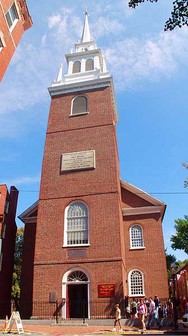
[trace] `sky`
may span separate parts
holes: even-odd
[[[106,61],[107,67],[113,77],[119,118],[117,129],[121,179],[139,188],[166,203],[167,207],[163,222],[164,242],[168,254],[173,254],[179,260],[185,260],[187,256],[183,251],[171,249],[170,237],[175,234],[174,220],[188,215],[188,189],[184,189],[184,181],[188,175],[188,171],[182,166],[182,162],[188,162],[187,134],[188,116],[187,109],[188,59],[188,27],[178,28],[173,31],[164,32],[165,21],[169,18],[172,7],[172,0],[162,0],[157,3],[144,3],[133,9],[128,7],[128,0],[83,0],[42,0],[38,1],[26,0],[34,26],[25,32],[0,85],[0,118],[1,122],[0,143],[1,150],[0,163],[0,184],[15,185],[19,190],[17,216],[38,200],[40,184],[40,179],[45,137],[50,103],[48,88],[57,77],[59,66],[63,63],[65,75],[67,69],[64,55],[70,52],[74,45],[81,37],[84,20],[83,12],[87,8],[89,15],[89,22],[91,35],[101,49]],[[23,226],[22,222],[17,218],[17,226]]]

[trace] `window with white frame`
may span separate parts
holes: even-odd
[[[86,96],[82,95],[75,97],[72,102],[71,116],[72,115],[77,115],[84,114],[88,113],[88,98]]]
[[[90,71],[94,69],[94,60],[92,59],[87,59],[85,65],[85,69],[86,71]]]
[[[134,296],[132,297],[140,296],[144,296],[144,286],[143,275],[140,271],[136,270],[133,270],[129,272],[129,282],[128,280],[129,286],[129,296]]]
[[[9,29],[10,29],[19,18],[18,12],[17,9],[15,2],[14,2],[5,15],[6,19]]]
[[[5,42],[4,41],[2,32],[0,32],[0,52],[5,46]]]
[[[87,205],[84,202],[80,201],[75,201],[71,203],[70,203],[66,209],[65,212],[65,233],[64,240],[65,246],[86,245],[90,244],[89,243],[89,213]]]
[[[73,64],[72,74],[73,73],[77,73],[81,72],[81,62],[79,61],[75,61]]]
[[[131,248],[140,248],[144,246],[143,243],[143,231],[141,226],[139,225],[133,225],[132,227],[131,225],[130,232],[130,242]]]

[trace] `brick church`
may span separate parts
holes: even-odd
[[[116,302],[122,303],[125,296],[140,298],[157,295],[161,298],[168,298],[167,270],[162,228],[162,221],[165,211],[165,204],[134,186],[120,179],[118,150],[116,133],[117,113],[113,80],[106,67],[102,52],[96,45],[95,41],[91,39],[87,11],[86,12],[81,41],[76,43],[74,52],[66,55],[68,71],[64,76],[61,65],[57,78],[49,88],[51,101],[44,153],[41,180],[39,200],[18,217],[25,223],[25,236],[21,296],[22,316],[41,316],[40,307],[44,301],[48,306],[46,316],[52,314],[49,302],[59,302],[59,315],[64,319],[84,317],[109,316]]]

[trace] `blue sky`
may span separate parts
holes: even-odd
[[[168,204],[163,223],[164,238],[167,252],[175,255],[178,259],[183,260],[188,256],[180,251],[173,251],[170,247],[170,238],[174,232],[174,220],[188,214],[188,190],[184,189],[184,181],[188,172],[181,163],[188,161],[187,136],[188,115],[187,110],[188,58],[188,28],[177,29],[171,32],[163,32],[164,22],[169,18],[172,7],[172,1],[163,0],[156,4],[146,3],[141,5],[134,10],[128,7],[128,0],[88,0],[83,1],[55,0],[43,0],[37,1],[27,0],[28,7],[33,20],[33,26],[25,33],[0,86],[0,112],[1,124],[0,141],[1,145],[0,168],[1,183],[5,183],[9,186],[14,185],[20,190],[17,215],[24,211],[38,199],[43,152],[50,102],[50,97],[47,89],[57,76],[59,65],[63,62],[65,74],[67,69],[64,55],[70,52],[76,41],[80,39],[84,20],[83,10],[88,9],[91,34],[104,54],[108,69],[113,76],[119,117],[119,122],[117,126],[121,178]],[[17,225],[23,224],[17,219]]]

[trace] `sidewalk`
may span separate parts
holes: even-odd
[[[64,335],[92,335],[90,334],[97,335],[102,335],[109,334],[113,336],[115,335],[132,334],[141,334],[141,330],[137,328],[133,327],[125,326],[123,328],[123,332],[112,332],[113,325],[112,326],[92,325],[83,324],[81,325],[70,325],[72,324],[66,325],[54,324],[54,322],[51,324],[41,324],[45,321],[34,321],[38,324],[28,324],[27,321],[22,320],[23,327],[24,331],[24,334],[40,335],[53,335],[57,336]],[[154,334],[161,335],[159,334],[166,335],[188,335],[188,328],[184,328],[183,325],[179,324],[179,329],[175,330],[171,328],[164,328],[159,330],[154,328],[143,333],[149,335],[156,335]],[[14,324],[11,331],[9,334],[18,334],[16,327]],[[5,335],[2,330],[4,324],[0,324],[0,336]]]

